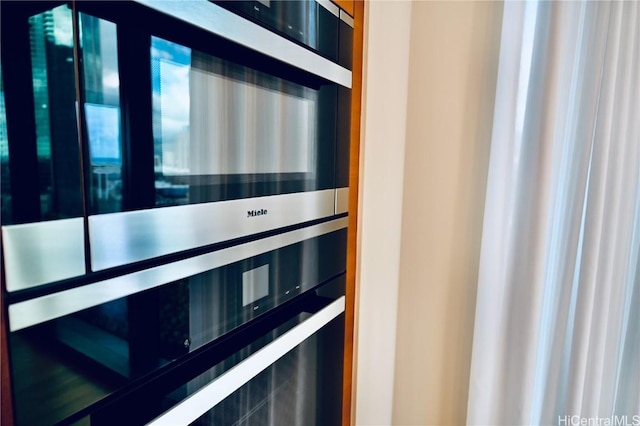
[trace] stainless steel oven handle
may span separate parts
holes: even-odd
[[[347,13],[343,10],[340,10],[340,19],[352,28],[354,28],[354,18],[352,17]]]
[[[338,299],[257,352],[246,359],[225,373],[173,408],[169,410],[149,423],[154,426],[167,425],[190,424],[203,415],[275,362],[323,327],[343,312],[345,308],[345,295]]]
[[[75,277],[85,274],[84,223],[84,218],[72,218],[6,226],[2,226],[2,237],[4,254],[6,287],[9,292],[26,289],[50,282]]]
[[[89,216],[89,232],[91,251],[91,265],[94,272],[196,248],[318,219],[327,218],[335,213],[335,188],[315,191],[310,191],[205,203],[201,203],[96,215]]]
[[[206,0],[171,1],[163,0],[136,0],[137,2],[170,16],[191,24],[222,37],[281,61],[319,76],[348,88],[352,87],[352,73],[347,69],[250,21]]]
[[[343,188],[337,188],[335,192],[335,214],[348,213],[349,201],[349,190],[348,186]]]
[[[340,10],[338,6],[333,3],[329,0],[316,0],[316,3],[321,6],[327,10],[335,16],[339,18],[340,14]]]

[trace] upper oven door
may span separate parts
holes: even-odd
[[[154,167],[155,205],[160,206],[200,203],[334,188],[334,157],[336,138],[336,86],[330,83],[308,86],[260,70],[227,58],[226,48],[210,48],[208,53],[190,47],[186,42],[176,43],[161,37],[152,36],[150,69],[152,86],[153,160]]]
[[[144,8],[131,8],[131,15],[114,17],[121,29],[121,79],[123,83],[123,97],[131,115],[128,166],[133,194],[143,192],[154,196],[131,197],[121,210],[183,205],[324,190],[345,186],[344,182],[336,183],[336,152],[338,145],[349,143],[338,131],[339,123],[350,118],[337,116],[340,102],[339,87],[351,87],[351,72],[313,50],[205,0],[180,2],[144,0]],[[309,26],[337,37],[339,27],[318,19],[317,13],[308,13]],[[107,213],[117,210],[96,208],[91,213]],[[315,1],[306,1],[314,8],[306,7],[311,11],[320,8]],[[280,6],[294,7],[298,2],[282,2]]]
[[[320,52],[283,33],[277,33],[206,0],[184,1],[143,0],[136,2],[12,2],[2,7],[2,76],[0,120],[2,183],[2,238],[6,289],[20,291],[109,269],[346,213],[348,163],[349,115],[351,72]],[[322,10],[310,15],[309,28],[336,34],[338,26],[316,2],[310,1],[305,10]]]
[[[111,5],[79,4],[80,9],[114,21],[118,25],[119,67],[124,118],[123,135],[123,202],[118,205],[97,202],[92,205],[89,220],[92,271],[98,271],[345,213],[346,173],[347,161],[336,156],[344,156],[350,138],[340,123],[349,120],[349,115],[340,116],[341,105],[350,103],[351,72],[337,63],[285,36],[274,32],[208,1],[171,2],[150,0],[127,5],[127,14],[116,13]],[[92,136],[89,130],[89,152],[117,152],[115,138],[111,149],[106,139]],[[99,177],[92,175],[91,200],[98,200],[105,192]],[[91,118],[97,121],[107,120],[102,111],[91,107]],[[337,31],[338,25],[326,27],[327,31]],[[92,174],[102,173],[93,166]]]

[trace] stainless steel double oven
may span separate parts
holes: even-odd
[[[235,425],[336,424],[340,423],[344,326],[352,17],[326,0],[274,1],[141,0],[129,2],[2,2],[0,137],[2,234],[2,290],[6,312],[12,395],[16,424],[196,424]]]

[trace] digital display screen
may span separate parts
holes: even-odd
[[[247,271],[242,274],[242,293],[243,307],[255,302],[260,299],[269,295],[269,265],[265,264],[257,268]]]

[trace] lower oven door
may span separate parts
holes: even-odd
[[[344,309],[344,297],[309,318],[210,382],[224,366],[216,367],[191,381],[179,390],[190,396],[149,424],[156,425],[195,424],[202,425],[338,425],[340,420],[341,396],[341,353],[336,350],[336,343],[342,341],[341,313]]]
[[[8,299],[10,368],[17,425],[44,426],[73,423],[82,419],[90,419],[91,423],[136,425],[147,423],[170,407],[178,395],[192,392],[195,385],[188,383],[218,364],[214,372],[240,361],[283,333],[318,309],[344,295],[345,254],[347,237],[346,217],[213,251],[112,277],[102,275],[100,280],[24,300]],[[124,409],[112,409],[113,405],[126,404]],[[123,416],[107,422],[111,415]],[[321,344],[318,354],[325,350]]]
[[[271,329],[265,324],[256,325],[254,330],[247,330],[247,336],[252,336],[250,341],[242,342],[244,336],[217,348],[209,348],[191,359],[173,373],[159,377],[133,390],[86,418],[93,425],[131,424],[176,425],[337,425],[341,419],[345,296],[334,297],[339,293],[344,281],[343,276],[314,291],[314,295],[291,303],[274,323]],[[230,354],[228,349],[241,347]]]

